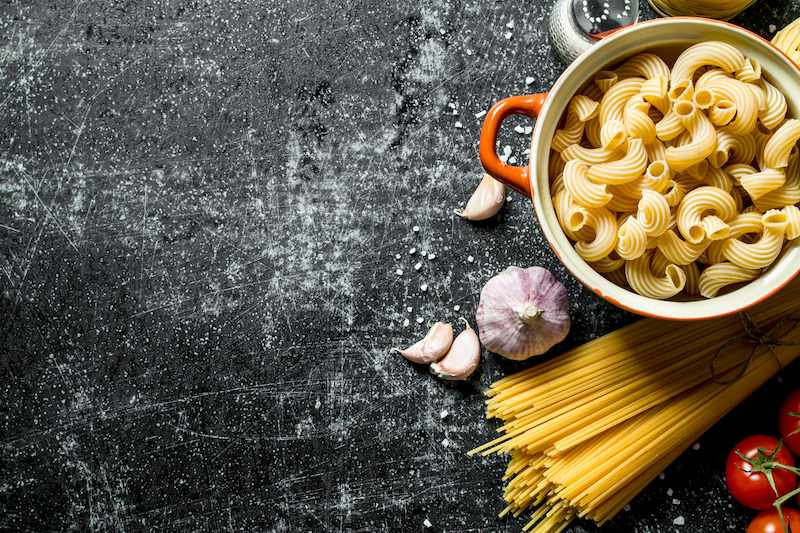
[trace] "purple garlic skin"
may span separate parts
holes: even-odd
[[[429,368],[430,372],[440,379],[449,380],[467,380],[475,371],[480,361],[480,342],[477,335],[464,319],[466,328],[455,339],[443,359],[437,363],[432,363]]]
[[[546,269],[537,266],[525,269],[512,266],[489,280],[482,290],[476,318],[480,333],[480,341],[488,350],[512,360],[522,360],[544,353],[567,336],[571,325],[568,309],[568,298],[566,288]]]

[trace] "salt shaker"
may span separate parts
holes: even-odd
[[[549,25],[550,39],[557,54],[564,63],[570,63],[599,39],[608,34],[620,28],[636,23],[639,15],[638,0],[556,0],[551,11]]]

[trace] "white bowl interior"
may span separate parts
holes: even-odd
[[[657,300],[645,297],[612,283],[594,270],[578,255],[560,227],[550,197],[548,163],[550,142],[571,97],[589,81],[597,71],[617,64],[629,57],[645,51],[662,54],[669,64],[685,48],[700,41],[719,40],[735,45],[745,54],[759,61],[767,79],[784,93],[789,109],[787,115],[800,118],[800,72],[795,65],[763,39],[736,26],[704,19],[674,18],[641,23],[601,41],[571,64],[553,87],[537,120],[531,151],[535,156],[531,163],[535,210],[544,233],[567,268],[582,282],[596,293],[614,304],[639,314],[677,320],[705,319],[737,312],[768,297],[794,278],[800,269],[800,243],[794,241],[783,254],[761,277],[738,289],[714,298],[691,301]]]

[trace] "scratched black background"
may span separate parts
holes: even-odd
[[[2,2],[0,10],[0,529],[10,531],[420,531],[426,518],[436,531],[519,531],[523,520],[498,520],[502,458],[468,459],[464,452],[492,436],[494,424],[483,421],[481,388],[516,367],[484,352],[481,369],[470,382],[454,386],[441,383],[387,350],[416,340],[434,320],[472,319],[481,285],[508,265],[545,265],[569,286],[574,324],[567,346],[583,342],[635,319],[583,291],[550,254],[524,200],[516,196],[495,221],[472,225],[456,219],[450,211],[468,196],[480,176],[476,153],[481,111],[503,96],[547,89],[559,74],[544,29],[550,3],[440,0],[391,3],[376,1],[49,1]],[[606,531],[740,531],[750,516],[727,499],[721,472],[725,453],[737,439],[754,430],[774,432],[774,413],[791,380],[792,368],[725,419],[653,483]],[[762,2],[737,21],[765,35],[800,15],[799,2]],[[513,132],[510,122],[505,141],[522,160],[527,137]],[[414,270],[422,250],[437,254]],[[570,531],[594,531],[588,523]]]

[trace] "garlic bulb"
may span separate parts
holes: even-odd
[[[463,218],[469,220],[478,221],[487,219],[495,215],[503,206],[505,199],[505,185],[486,174],[485,174],[480,183],[468,201],[463,211],[457,209],[453,212]]]
[[[437,322],[431,328],[425,337],[404,350],[393,349],[402,355],[411,362],[419,364],[426,364],[440,360],[448,351],[453,341],[453,328],[449,323]]]
[[[482,290],[476,318],[479,328],[481,341],[487,349],[512,360],[523,360],[535,355],[543,354],[566,337],[571,326],[566,288],[546,269],[539,267],[523,269],[512,266],[489,280]]]
[[[429,368],[431,373],[442,379],[449,380],[465,380],[469,378],[478,366],[480,359],[480,342],[477,335],[466,320],[462,319],[465,323],[465,329],[454,340],[449,350],[442,360],[437,363],[432,363]]]

